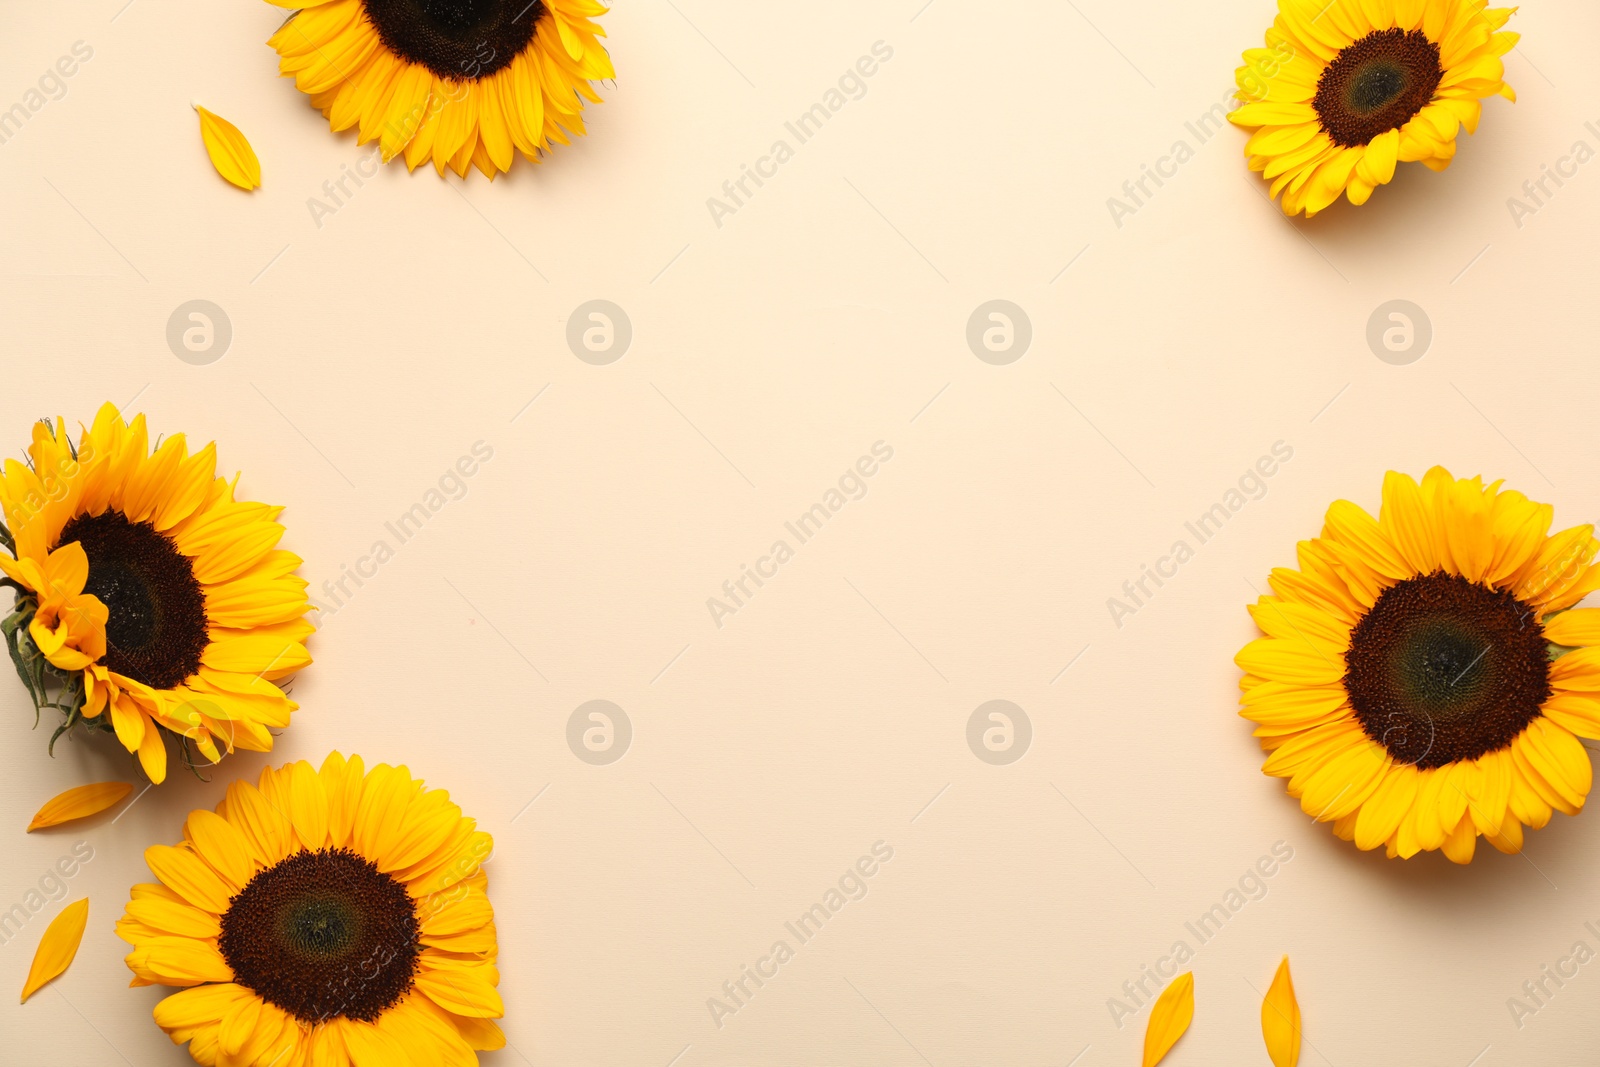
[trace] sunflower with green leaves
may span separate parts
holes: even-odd
[[[301,558],[276,547],[283,533],[277,506],[235,499],[236,483],[217,476],[214,444],[191,453],[182,433],[151,446],[143,415],[129,423],[108,403],[74,442],[62,421],[36,423],[25,463],[7,459],[0,477],[0,545],[0,571],[18,597],[0,632],[37,709],[53,708],[66,716],[55,736],[80,726],[109,731],[137,759],[152,783],[165,780],[171,746],[193,766],[195,753],[212,764],[236,749],[268,751],[296,707],[278,683],[309,664],[306,582],[295,575]]]

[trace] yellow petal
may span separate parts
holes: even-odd
[[[493,1021],[486,1019],[473,1018],[445,1013],[441,1009],[433,1008],[467,1043],[470,1048],[481,1051],[496,1051],[505,1047],[507,1042],[503,1033]],[[425,1004],[431,1002],[421,1001]]]
[[[1386,842],[1395,831],[1417,798],[1419,787],[1419,773],[1414,765],[1404,764],[1391,766],[1374,794],[1363,804],[1356,822],[1355,844],[1363,850],[1371,850]],[[1465,803],[1464,795],[1459,794],[1463,807]]]
[[[404,1048],[416,1049],[427,1048],[433,1063],[441,1067],[479,1067],[479,1061],[462,1033],[439,1013],[420,1006],[427,999],[414,997],[401,1002],[394,1009],[384,1012],[375,1022],[376,1028],[399,1041]]]
[[[353,846],[364,855],[378,858],[381,870],[390,857],[404,819],[412,800],[412,780],[404,770],[380,764],[370,772],[365,783],[354,829]]]
[[[313,851],[326,847],[328,834],[328,808],[324,786],[316,771],[306,761],[300,761],[287,768],[290,776],[289,817],[297,834],[306,848]]]
[[[1571,647],[1586,647],[1600,644],[1600,608],[1575,608],[1552,615],[1544,620],[1544,629],[1546,637],[1555,644]]]
[[[1276,1067],[1297,1067],[1301,1042],[1301,1014],[1294,991],[1287,956],[1285,956],[1263,1001],[1261,1012],[1262,1031],[1269,1056]]]
[[[1262,631],[1269,636],[1292,642],[1297,642],[1333,657],[1342,657],[1350,644],[1350,627],[1317,608],[1307,605],[1283,601],[1275,597],[1263,597],[1261,601],[1248,609]]]
[[[445,893],[445,899],[422,915],[422,938],[425,942],[483,928],[493,922],[493,909],[487,897],[481,893]]]
[[[288,814],[279,810],[269,803],[256,787],[246,782],[236,781],[228,786],[225,815],[243,834],[257,864],[262,867],[272,866],[284,858],[293,842],[293,832]]]
[[[1450,861],[1459,865],[1469,864],[1474,855],[1475,850],[1477,831],[1470,817],[1463,817],[1454,829],[1447,836],[1441,848]]]
[[[1249,127],[1274,126],[1287,126],[1316,122],[1318,118],[1315,110],[1307,103],[1294,102],[1260,101],[1245,104],[1229,113],[1228,118],[1237,125]]]
[[[1600,692],[1600,647],[1585,647],[1562,655],[1554,660],[1550,668],[1549,680],[1556,691]]]
[[[504,1016],[504,1007],[500,995],[485,975],[485,971],[493,973],[492,969],[480,967],[470,969],[446,968],[440,959],[424,956],[424,964],[415,977],[415,987],[437,1005],[452,1013],[469,1017],[498,1018]],[[1187,1026],[1187,1017],[1182,1026]]]
[[[1142,1067],[1155,1067],[1183,1035],[1191,1024],[1194,1010],[1194,984],[1192,972],[1185,972],[1174,980],[1162,993],[1153,1006],[1145,1037]]]
[[[28,832],[87,817],[109,809],[119,803],[131,793],[134,785],[124,782],[102,782],[76,787],[63,792],[43,805],[27,827]]]
[[[1521,852],[1523,844],[1522,824],[1514,818],[1508,818],[1502,823],[1500,834],[1486,838],[1496,849],[1507,854],[1517,854]]]
[[[1377,136],[1368,145],[1359,165],[1376,184],[1385,184],[1392,180],[1397,160],[1400,136],[1398,130],[1394,129]]]
[[[244,997],[236,1000],[222,1017],[218,1035],[219,1049],[230,1060],[238,1057],[241,1050],[256,1029],[262,1013],[263,1001],[256,997]]]
[[[164,739],[159,728],[152,722],[145,724],[144,734],[137,753],[142,768],[153,784],[161,784],[165,779],[167,767],[167,757]]]
[[[330,843],[333,847],[343,847],[348,844],[357,812],[365,777],[363,761],[358,754],[347,760],[341,753],[333,752],[326,758],[319,772],[324,784],[324,789],[328,804],[328,828]]]
[[[234,895],[216,872],[193,852],[164,845],[152,845],[145,852],[146,863],[157,878],[180,896],[184,901],[212,914],[219,915],[224,913]]]
[[[1388,540],[1416,573],[1428,573],[1437,568],[1439,561],[1437,542],[1439,535],[1432,512],[1420,487],[1411,477],[1394,471],[1386,472],[1383,488],[1383,503],[1380,513],[1380,527]]]
[[[199,115],[202,136],[210,159],[219,174],[230,183],[247,191],[261,186],[261,170],[259,160],[247,139],[233,124],[198,105],[194,106]]]
[[[1573,734],[1546,718],[1535,719],[1513,745],[1520,747],[1543,779],[1560,793],[1575,812],[1582,807],[1593,782],[1592,764],[1587,750]]]
[[[1241,669],[1268,680],[1300,685],[1333,685],[1344,678],[1345,665],[1335,653],[1306,641],[1287,641],[1279,638],[1267,637],[1251,642],[1236,655],[1235,662]]]
[[[1415,572],[1385,535],[1379,522],[1357,505],[1347,500],[1339,500],[1331,504],[1326,515],[1325,535],[1354,552],[1360,561],[1376,573],[1398,580],[1412,577]],[[1342,176],[1338,183],[1342,188]]]
[[[280,626],[256,628],[250,631],[212,631],[210,643],[202,654],[202,664],[214,671],[248,674],[273,680],[303,668],[311,662],[311,656],[300,641],[298,632]]]
[[[235,980],[232,971],[214,942],[178,936],[159,936],[142,940],[125,959],[136,975],[171,985],[193,986],[209,982],[226,983]]]
[[[1557,692],[1541,706],[1545,716],[1580,737],[1600,740],[1600,694],[1591,693]]]
[[[192,1030],[219,1023],[238,1000],[255,996],[250,991],[236,984],[228,983],[192,987],[173,994],[158,1002],[153,1011],[155,1023],[170,1033],[175,1030]]]
[[[186,823],[186,834],[201,858],[235,890],[241,890],[257,871],[250,857],[250,847],[243,833],[222,817],[211,811],[201,809],[192,811]]]
[[[221,925],[218,917],[185,903],[157,897],[130,900],[126,908],[127,916],[158,932],[198,939],[215,938],[220,935]]]
[[[404,1046],[394,1037],[370,1023],[347,1019],[341,1019],[339,1024],[352,1067],[389,1067],[411,1062]]]
[[[21,997],[21,1002],[25,1002],[37,990],[66,971],[74,959],[86,928],[89,906],[88,897],[66,906],[51,922],[45,931],[34,957]]]

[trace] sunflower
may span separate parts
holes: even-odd
[[[1488,9],[1485,0],[1279,0],[1279,14],[1266,35],[1267,47],[1248,50],[1236,74],[1241,106],[1229,115],[1231,121],[1254,132],[1246,147],[1250,168],[1272,182],[1270,191],[1288,215],[1314,216],[1345,193],[1352,204],[1363,204],[1377,186],[1391,181],[1397,162],[1419,161],[1436,172],[1446,169],[1455,154],[1458,129],[1475,132],[1484,98],[1497,94],[1514,101],[1516,95],[1503,80],[1502,56],[1514,46],[1520,35],[1500,31],[1515,8]]]
[[[82,723],[112,732],[156,784],[167,776],[167,735],[175,735],[185,760],[191,760],[189,743],[213,764],[235,748],[268,752],[274,741],[269,729],[286,727],[296,706],[275,683],[311,662],[303,643],[311,631],[304,580],[294,576],[300,557],[275,548],[283,532],[277,506],[234,500],[234,484],[216,476],[214,444],[191,454],[181,433],[150,450],[143,415],[128,423],[107,403],[74,445],[62,420],[35,424],[27,464],[7,459],[0,482],[0,541],[16,558],[0,555],[0,570],[19,595],[13,612],[0,629],[37,708],[54,707],[67,715],[56,736]]]
[[[1378,519],[1343,499],[1329,507],[1322,536],[1298,545],[1299,569],[1278,568],[1251,613],[1265,635],[1239,652],[1243,712],[1269,756],[1263,770],[1285,780],[1304,811],[1365,851],[1384,845],[1390,858],[1441,848],[1457,864],[1471,861],[1479,834],[1504,853],[1521,851],[1524,826],[1542,828],[1556,811],[1577,814],[1593,782],[1590,758],[1579,738],[1600,738],[1600,609],[1573,607],[1600,584],[1599,542],[1588,524],[1551,534],[1552,508],[1480,479],[1458,479],[1436,466],[1418,483],[1402,473],[1387,473]]]
[[[535,163],[552,142],[570,144],[569,134],[583,135],[583,100],[601,102],[589,82],[616,77],[608,55],[597,39],[605,32],[591,20],[608,10],[592,0],[267,0],[278,6],[300,9],[268,41],[280,55],[280,67],[327,117],[334,132],[357,127],[359,144],[378,140],[385,163],[403,151],[410,170],[431,158],[441,177],[447,165],[463,178],[472,164],[492,179],[510,168],[517,150]]]
[[[466,1067],[478,1063],[475,1051],[502,1048],[496,933],[483,868],[493,842],[439,789],[428,790],[405,769],[381,764],[365,772],[361,758],[333,753],[318,770],[304,761],[262,771],[258,787],[236,780],[216,810],[191,812],[181,845],[150,847],[144,856],[160,883],[136,885],[116,932],[134,948],[125,960],[135,976],[131,984],[187,987],[156,1005],[154,1020],[200,1064],[244,1067],[340,1067],[372,1065]]]

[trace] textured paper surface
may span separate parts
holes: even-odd
[[[1594,6],[1561,0],[1524,7],[1507,70],[1522,102],[1494,101],[1446,174],[1408,166],[1362,210],[1338,205],[1309,225],[1286,222],[1243,167],[1243,133],[1214,127],[1242,48],[1259,45],[1272,5],[978,4],[953,0],[791,7],[712,0],[630,0],[604,19],[621,79],[589,112],[591,137],[493,183],[381,169],[278,77],[267,39],[283,10],[247,0],[86,0],[12,7],[0,43],[0,109],[22,101],[80,40],[91,52],[0,145],[6,359],[0,437],[14,455],[41,414],[88,420],[103,399],[149,413],[152,430],[210,440],[250,497],[278,503],[315,590],[360,567],[371,576],[325,619],[274,762],[341,749],[407,765],[456,797],[498,840],[492,867],[511,1045],[485,1062],[569,1066],[1133,1064],[1148,1020],[1107,1006],[1140,978],[1195,970],[1196,1023],[1167,1063],[1264,1063],[1258,1008],[1280,958],[1290,954],[1305,1021],[1304,1062],[1502,1066],[1580,1062],[1600,1037],[1592,963],[1553,983],[1577,941],[1599,949],[1600,815],[1556,819],[1518,859],[1484,849],[1470,868],[1360,854],[1305,818],[1271,779],[1236,705],[1235,651],[1253,634],[1245,606],[1340,496],[1375,509],[1385,468],[1483,473],[1554,504],[1559,526],[1596,519],[1594,237],[1600,216],[1600,164],[1571,159],[1575,141],[1600,151]],[[107,741],[62,743],[49,761],[21,685],[0,678],[0,824],[12,827],[0,870],[0,915],[72,858],[62,900],[91,896],[94,919],[72,970],[24,1006],[2,1005],[7,1062],[185,1064],[149,1018],[158,990],[129,990],[113,923],[151,843],[178,840],[182,816],[266,760],[241,756],[201,783],[179,773],[121,813],[24,837],[38,804],[71,785],[133,773]],[[190,100],[229,116],[260,153],[265,186],[250,196],[221,182],[205,158]],[[19,988],[52,902],[0,948],[0,985]],[[1432,335],[1420,359],[1385,311],[1369,347],[1369,319],[1396,299],[1422,308]],[[724,990],[782,941],[794,954],[735,1004]],[[1117,619],[1107,604],[1148,567],[1174,572]],[[1107,207],[1147,167],[1169,173],[1130,214]],[[864,885],[803,942],[785,924]],[[1540,980],[1551,995],[1516,1019],[1506,1002]],[[1187,527],[1220,503],[1228,516],[1203,544]],[[1009,328],[974,311],[998,299],[1024,311]],[[1570,174],[1533,203],[1522,188],[1560,165]]]

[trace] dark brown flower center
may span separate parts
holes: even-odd
[[[337,1017],[373,1022],[411,990],[419,948],[420,927],[414,904],[404,885],[350,850],[302,851],[257,874],[232,901],[222,918],[219,948],[239,983],[304,1022],[315,1024]]]
[[[505,67],[530,44],[545,10],[542,0],[363,0],[365,9],[386,47],[400,58],[425,67],[441,78],[458,82],[479,80]]]
[[[1420,30],[1406,31],[1395,28],[1371,33],[1341,50],[1320,76],[1313,104],[1322,126],[1335,144],[1345,148],[1365,145],[1381,134],[1404,125],[1429,103],[1443,76],[1440,48]]]
[[[1386,748],[1396,761],[1426,768],[1467,760],[1504,748],[1537,717],[1550,694],[1548,642],[1535,612],[1512,594],[1439,571],[1399,582],[1385,590],[1352,630],[1343,682],[1358,720],[1369,737]]]
[[[109,510],[97,516],[80,515],[66,523],[58,544],[79,543],[87,556],[89,569],[85,592],[100,599],[108,608],[106,666],[111,670],[158,690],[173,689],[198,671],[209,637],[203,590],[189,561],[171,540],[147,523],[134,523],[118,512]]]

